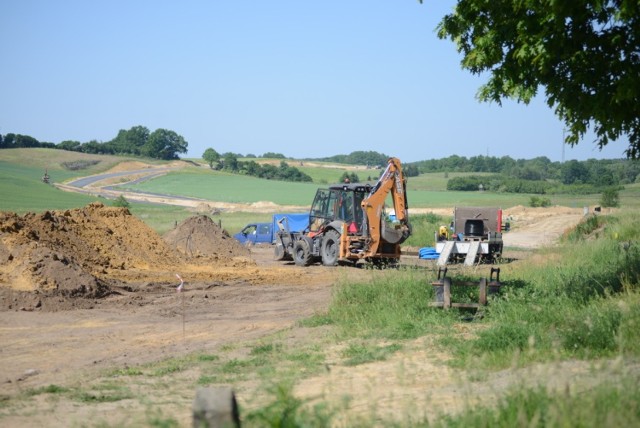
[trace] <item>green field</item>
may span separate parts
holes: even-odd
[[[241,175],[237,175],[205,169],[190,169],[171,173],[161,177],[134,185],[119,186],[124,189],[195,197],[215,201],[233,203],[249,203],[261,201],[270,201],[280,205],[310,205],[318,185],[311,183],[301,183],[267,180]]]
[[[84,195],[62,191],[40,181],[44,171],[37,167],[21,165],[0,160],[0,189],[1,201],[0,210],[20,213],[29,212],[40,212],[45,210],[74,208],[83,206],[98,199]]]
[[[250,203],[260,201],[270,201],[280,205],[290,205],[305,206],[310,204],[317,188],[322,186],[323,175],[312,175],[314,183],[297,183],[266,180],[204,169],[190,169],[186,171],[175,172],[153,180],[134,185],[121,185],[122,190],[130,190],[188,196],[229,203]],[[456,205],[489,205],[510,206],[528,203],[529,195],[520,195],[471,192],[446,192],[446,180],[438,178],[432,182],[431,177],[437,174],[426,174],[409,180],[407,195],[411,207],[420,208],[438,208]],[[324,172],[324,168],[314,168],[315,172]],[[413,185],[414,179],[417,185]]]
[[[40,181],[46,169],[54,183],[60,183],[74,178],[96,174],[105,171],[123,161],[135,160],[148,162],[150,160],[125,157],[90,155],[80,153],[38,148],[0,150],[0,195],[2,199],[1,210],[22,213],[30,211],[37,212],[53,209],[77,208],[97,200],[110,204],[109,200],[61,191]],[[214,201],[233,203],[249,203],[269,201],[279,205],[310,206],[316,189],[337,181],[344,171],[354,171],[364,180],[364,173],[379,174],[379,170],[356,170],[352,167],[339,168],[333,165],[314,162],[301,166],[295,161],[287,161],[290,165],[298,167],[313,178],[313,183],[298,183],[267,180],[215,171],[203,166],[191,167],[143,183],[121,187],[127,189],[196,197]],[[465,175],[460,173],[432,173],[409,178],[407,188],[409,208],[447,208],[455,206],[496,206],[507,208],[518,205],[528,205],[531,195],[484,192],[458,192],[446,191],[447,178]],[[184,208],[132,203],[132,212],[141,218],[157,231],[165,231],[194,213]],[[270,214],[232,213],[221,212],[216,219],[230,232],[235,233],[248,221],[264,221],[270,219]],[[552,204],[574,207],[591,206],[599,204],[600,194],[588,195],[549,195]],[[622,207],[640,208],[640,184],[627,185],[620,193]],[[97,162],[75,172],[65,168],[62,164],[76,161]],[[167,162],[150,161],[159,166]],[[203,163],[197,159],[193,162]]]

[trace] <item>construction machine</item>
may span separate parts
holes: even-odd
[[[355,263],[363,261],[378,265],[398,263],[401,253],[400,246],[411,234],[406,193],[406,179],[403,173],[400,161],[396,158],[390,158],[386,168],[375,185],[363,183],[345,183],[318,189],[310,210],[308,227],[302,232],[290,232],[285,222],[280,222],[275,252],[275,259],[293,259],[296,265],[307,266],[320,261],[324,266],[333,266],[339,263]],[[394,220],[390,221],[385,211],[385,203],[390,195],[395,215]]]
[[[455,207],[450,229],[442,225],[436,234],[436,251],[439,255],[438,266],[444,266],[449,263],[463,261],[465,265],[471,266],[478,260],[494,262],[501,257],[503,247],[502,232],[508,230],[508,226],[503,225],[502,209],[497,207]]]

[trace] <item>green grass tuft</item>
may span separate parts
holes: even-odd
[[[402,349],[402,346],[398,344],[394,344],[383,346],[370,345],[363,343],[358,343],[354,344],[350,344],[347,349],[342,353],[346,360],[344,364],[348,366],[353,366],[378,361],[386,360],[389,356]]]

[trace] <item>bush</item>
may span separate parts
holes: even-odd
[[[551,206],[551,200],[548,198],[540,197],[536,196],[532,196],[530,199],[529,205],[532,207],[547,207]]]
[[[114,200],[113,205],[115,207],[130,208],[130,204],[123,195],[120,195],[119,197]]]
[[[610,188],[603,191],[601,198],[600,203],[602,207],[619,207],[619,195],[618,191],[614,188]]]

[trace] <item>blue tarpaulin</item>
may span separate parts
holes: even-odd
[[[284,218],[286,219],[282,223],[285,228],[285,231],[292,232],[300,232],[309,226],[309,213],[290,213],[288,214],[274,214],[273,217],[273,224],[272,224],[274,232],[279,230],[277,222]]]

